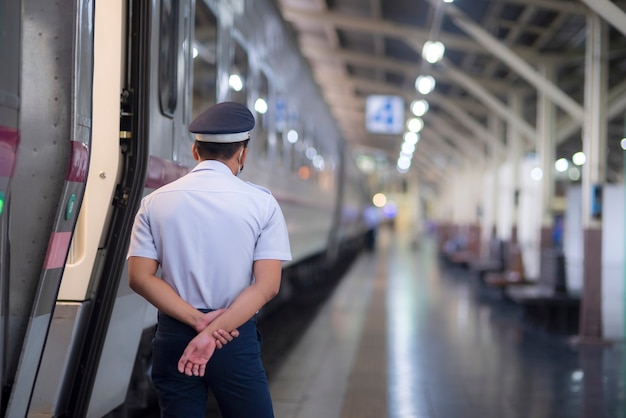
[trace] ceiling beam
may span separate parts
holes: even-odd
[[[421,154],[417,154],[413,156],[412,163],[411,167],[419,170],[423,170],[422,172],[427,175],[429,180],[432,180],[438,183],[442,182],[446,182],[449,180],[449,176],[446,175],[444,168],[439,166],[427,157]]]
[[[464,153],[463,150],[449,142],[436,130],[429,126],[425,126],[421,133],[418,143],[424,143],[433,145],[447,154],[453,156],[460,161],[467,161],[467,154]]]
[[[480,100],[489,108],[503,119],[515,126],[529,141],[535,141],[536,137],[536,130],[519,115],[515,113],[504,103],[494,96],[489,92],[464,73],[456,68],[444,59],[440,64],[445,67],[448,74],[459,84]]]
[[[584,110],[582,106],[566,94],[556,85],[546,78],[523,59],[512,51],[508,46],[501,42],[475,23],[464,13],[460,9],[450,4],[446,4],[445,10],[449,17],[453,20],[456,25],[483,46],[494,55],[510,66],[511,69],[517,73],[531,84],[539,91],[545,92],[552,101],[558,105],[575,119],[584,119]],[[438,4],[436,0],[428,0],[433,4]]]
[[[435,114],[430,114],[428,118],[428,126],[432,126],[434,130],[441,135],[451,139],[453,143],[457,144],[466,154],[466,156],[473,158],[481,162],[485,160],[485,155],[482,151],[482,147],[477,147],[476,142],[471,140],[468,135],[464,135],[453,127],[450,123],[440,116]]]
[[[510,3],[519,4],[527,6],[531,5],[546,10],[584,15],[586,11],[585,7],[576,2],[548,0],[490,0],[495,3]]]
[[[283,15],[286,20],[296,22],[301,21],[312,22],[321,25],[331,24],[339,28],[353,30],[376,35],[383,35],[393,37],[402,40],[414,40],[418,41],[420,45],[419,49],[420,53],[423,43],[429,39],[429,30],[417,29],[415,27],[381,19],[365,18],[347,14],[327,11],[321,12],[316,12],[308,11],[296,8],[282,7]],[[483,48],[465,37],[441,32],[439,40],[445,44],[447,49],[465,51],[485,52]],[[518,52],[531,55],[537,57],[536,53],[527,48],[518,48]]]
[[[354,65],[366,67],[373,67],[387,71],[401,73],[413,77],[417,77],[420,72],[419,63],[412,63],[387,57],[383,59],[379,57],[367,54],[355,52],[343,49],[334,50],[320,46],[311,42],[301,42],[301,51],[305,56],[313,61],[329,60],[333,60],[350,63]],[[475,78],[476,81],[490,90],[500,93],[506,93],[511,91],[511,84],[507,83],[485,78],[479,79]],[[443,72],[442,79],[451,81]]]
[[[626,81],[624,81],[613,88],[608,94],[608,106],[607,115],[609,119],[615,118],[626,111]],[[583,121],[574,119],[570,119],[565,122],[560,124],[559,128],[557,129],[556,144],[558,145],[562,143],[581,129]]]
[[[584,3],[613,26],[624,35],[626,35],[626,14],[615,4],[608,0],[580,0]]]
[[[443,110],[463,125],[467,129],[473,133],[474,137],[480,140],[484,143],[500,157],[503,157],[505,153],[501,139],[492,134],[487,128],[466,112],[451,99],[449,99],[442,95],[435,94],[428,98],[434,102],[439,104]]]
[[[414,151],[413,158],[417,156],[422,156],[431,160],[433,165],[440,166],[444,171],[449,169],[458,162],[462,164],[464,160],[455,149],[450,150],[450,149],[440,144],[441,141],[437,139],[438,135],[434,134],[431,129],[431,135],[428,137],[420,140],[416,145],[416,150]],[[444,166],[439,163],[442,159],[445,160]]]

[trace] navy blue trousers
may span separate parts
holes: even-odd
[[[152,343],[153,353],[152,379],[157,391],[162,418],[204,418],[208,399],[208,393],[211,388],[224,418],[274,418],[273,411],[266,374],[260,358],[261,340],[256,327],[256,320],[252,319],[238,328],[240,335],[221,349],[217,349],[207,364],[205,376],[187,376],[177,370],[178,361],[190,340],[198,334],[194,329],[179,321],[159,312],[157,330]]]

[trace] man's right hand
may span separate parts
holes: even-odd
[[[178,362],[178,371],[188,376],[204,376],[206,367],[206,365],[215,351],[216,345],[216,340],[211,336],[204,333],[200,333],[195,337],[193,338],[187,346]]]
[[[218,330],[212,333],[212,334],[216,341],[216,347],[220,349],[229,342],[235,338],[239,336],[239,332],[236,328],[230,332],[226,331],[222,329],[218,329]],[[226,311],[226,309],[218,309],[207,313],[203,315],[200,321],[196,324],[195,328],[198,333],[203,331],[220,315]]]

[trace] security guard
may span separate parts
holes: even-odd
[[[248,152],[247,146],[255,118],[245,106],[230,101],[214,105],[196,118],[188,129],[197,136],[191,150],[198,164],[189,174],[155,191],[143,199],[134,223],[129,252],[129,281],[131,288],[159,309],[157,330],[153,342],[153,377],[163,417],[204,417],[209,388],[213,391],[224,418],[274,417],[266,375],[260,357],[260,339],[256,330],[255,314],[279,291],[282,262],[291,259],[287,230],[283,215],[276,200],[267,189],[243,181],[237,177],[243,168]],[[160,266],[161,276],[155,276]]]

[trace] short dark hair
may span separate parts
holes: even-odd
[[[243,141],[231,143],[220,143],[197,141],[195,143],[199,156],[203,159],[231,159],[239,149],[242,144],[245,149],[248,145],[249,139]]]

